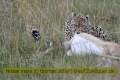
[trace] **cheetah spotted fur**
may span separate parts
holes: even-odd
[[[75,32],[82,32],[86,33],[91,34],[96,37],[102,38],[103,40],[107,40],[107,38],[102,27],[98,26],[93,27],[90,22],[88,14],[87,16],[85,16],[81,14],[76,14],[72,13],[72,20],[67,20],[64,25],[63,28],[64,37],[64,41],[68,41],[72,38],[75,33]],[[82,27],[80,29],[82,30],[77,31],[76,30],[76,29],[79,30],[76,28]]]

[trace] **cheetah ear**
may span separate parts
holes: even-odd
[[[91,25],[90,18],[89,20],[89,15],[86,15],[86,18],[89,24]]]
[[[72,13],[72,17],[76,16],[76,15],[73,11]]]
[[[89,15],[86,15],[87,20],[89,20]]]

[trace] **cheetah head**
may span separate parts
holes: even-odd
[[[76,26],[76,32],[78,35],[81,31],[81,27],[86,26],[88,26],[88,24],[91,25],[90,21],[89,20],[89,15],[85,16],[81,14],[75,14],[73,11],[72,13],[72,17],[71,24],[75,26]]]

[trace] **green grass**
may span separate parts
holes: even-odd
[[[114,62],[110,64],[106,61],[101,60],[101,57],[98,57],[94,55],[90,56],[88,55],[84,57],[74,56],[69,57],[65,55],[63,57],[62,54],[65,54],[64,49],[62,45],[63,41],[63,36],[62,30],[64,23],[67,19],[71,19],[71,14],[72,12],[79,13],[86,15],[88,14],[90,16],[90,20],[93,26],[98,25],[102,26],[107,34],[108,34],[113,37],[113,41],[117,42],[115,43],[120,43],[120,27],[119,21],[120,22],[119,16],[120,16],[119,10],[120,8],[120,1],[118,0],[1,0],[0,3],[0,80],[10,80],[43,80],[89,80],[96,80],[98,77],[98,80],[119,80],[120,76],[120,72],[116,75],[84,75],[52,75],[4,75],[3,73],[3,69],[7,67],[10,68],[16,67],[21,68],[27,68],[32,67],[36,68],[43,67],[51,68],[49,67],[56,68],[68,68],[72,67],[76,68],[93,67],[114,67],[119,68],[120,66],[120,62]],[[41,37],[41,39],[37,42],[34,40],[29,31],[35,27],[39,30]],[[45,43],[49,41],[53,43],[54,50],[50,51],[49,53],[42,56],[42,53],[50,47],[45,46]]]

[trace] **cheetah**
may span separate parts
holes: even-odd
[[[67,20],[64,25],[63,30],[64,36],[63,34],[64,38],[64,41],[68,41],[73,37],[75,30],[75,26],[71,26],[71,21],[69,20]]]
[[[75,14],[73,11],[72,14],[72,20],[67,20],[64,25],[63,28],[64,37],[64,41],[68,41],[72,38],[76,31],[78,34],[81,32],[90,34],[96,37],[102,38],[103,40],[107,40],[107,38],[103,29],[104,28],[102,28],[99,26],[97,26],[93,27],[90,22],[89,17],[89,15],[85,16],[82,14]],[[82,26],[81,27],[81,28],[78,27]],[[76,30],[77,28],[77,32]]]

